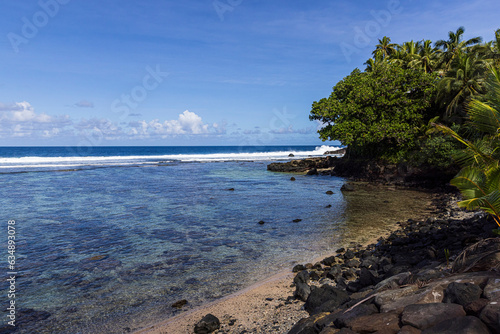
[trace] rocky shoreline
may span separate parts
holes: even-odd
[[[316,264],[299,265],[293,269],[299,273],[294,277],[295,297],[305,302],[304,307],[310,316],[298,322],[288,333],[293,334],[319,333],[323,334],[338,333],[346,334],[359,333],[476,333],[500,333],[500,239],[494,237],[492,231],[497,225],[481,212],[465,212],[456,206],[457,197],[443,194],[446,203],[435,216],[423,221],[410,220],[400,224],[400,228],[387,238],[366,247],[355,246],[348,249],[339,249],[336,256],[329,257]]]
[[[378,182],[406,187],[437,188],[445,187],[450,179],[457,174],[458,169],[454,168],[450,168],[445,170],[439,169],[429,166],[416,167],[405,164],[388,164],[384,162],[375,160],[371,161],[351,159],[346,159],[342,157],[330,156],[292,160],[287,162],[280,162],[272,163],[267,166],[267,170],[274,172],[297,173],[311,175],[328,175],[341,177],[356,181]]]
[[[289,305],[301,306],[308,316],[292,324],[286,321],[269,324],[258,324],[252,329],[244,329],[233,326],[239,320],[229,317],[229,322],[212,316],[206,317],[196,324],[194,333],[273,333],[306,334],[423,333],[427,334],[442,333],[475,333],[500,333],[500,239],[494,237],[492,231],[497,225],[482,212],[466,212],[456,206],[457,194],[442,194],[436,201],[436,211],[427,220],[399,222],[399,228],[387,237],[379,239],[377,244],[372,244],[365,247],[354,244],[319,262],[297,265],[292,269],[296,274],[292,282],[293,294],[279,299],[275,308],[285,309]]]

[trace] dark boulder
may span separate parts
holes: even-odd
[[[465,316],[466,314],[462,306],[457,304],[433,303],[428,304],[414,304],[406,306],[403,311],[401,318],[402,325],[409,325],[422,330],[429,328],[447,319],[454,319]]]
[[[188,303],[187,300],[183,299],[184,300],[180,300],[172,304],[171,307],[174,308],[180,309]]]
[[[312,175],[318,175],[318,172],[316,168],[311,168],[313,169],[308,170],[306,174],[307,175],[311,176]]]
[[[449,284],[444,292],[444,296],[443,303],[452,303],[459,304],[465,306],[476,300],[480,298],[483,291],[480,287],[474,284],[470,283],[458,283],[454,282]]]
[[[319,288],[312,290],[304,306],[305,310],[311,314],[319,313],[323,309],[320,307],[327,303],[329,305],[324,305],[329,309],[335,308],[346,302],[350,299],[347,293],[343,290],[333,287],[329,285],[325,284]]]
[[[347,312],[343,312],[337,316],[333,323],[338,328],[347,327],[349,323],[352,323],[354,319],[362,316],[366,316],[378,313],[378,309],[374,304],[370,304],[366,305],[362,304]]]
[[[331,256],[322,260],[321,263],[322,263],[326,266],[332,266],[337,263],[337,258],[335,256]]]
[[[472,316],[467,316],[463,317],[445,320],[430,328],[423,331],[422,330],[422,334],[491,334],[487,327],[483,322],[477,318]]]
[[[353,319],[347,324],[354,332],[361,333],[372,333],[376,332],[380,333],[395,334],[399,331],[399,317],[398,313],[394,312],[388,312],[384,313],[377,313],[370,315],[360,317]]]
[[[349,260],[354,258],[355,256],[354,252],[352,250],[348,249],[345,253],[344,255],[344,259]]]
[[[294,282],[296,286],[296,289],[294,293],[294,296],[299,299],[303,301],[306,301],[311,293],[311,289],[308,284],[310,279],[309,274],[306,270],[303,270],[296,275],[294,279]]]
[[[299,272],[305,270],[306,268],[305,266],[301,264],[298,264],[294,266],[292,270],[292,272]]]
[[[195,334],[206,334],[211,333],[219,329],[220,327],[220,322],[218,318],[211,314],[208,314],[202,318],[195,326],[194,331]]]
[[[494,334],[500,334],[500,305],[496,304],[491,304],[484,307],[480,314],[480,318],[491,330]]]
[[[343,192],[350,192],[355,190],[354,186],[353,186],[350,184],[346,183],[342,185],[341,190]]]
[[[464,307],[464,309],[468,315],[478,316],[479,318],[479,315],[483,309],[483,308],[489,304],[489,300],[482,298],[480,298],[470,303]]]
[[[338,277],[342,275],[342,270],[340,266],[341,265],[335,265],[328,271],[326,276],[329,278],[333,279],[337,279]]]
[[[366,268],[361,268],[359,276],[358,283],[363,287],[373,285],[377,283],[377,278],[372,270],[370,270]]]

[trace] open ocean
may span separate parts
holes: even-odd
[[[360,213],[367,210],[350,203],[339,189],[345,180],[335,177],[297,175],[295,183],[290,181],[291,174],[269,173],[265,166],[274,161],[316,156],[339,148],[324,146],[262,147],[29,147],[0,147],[0,201],[3,236],[0,250],[5,259],[1,275],[9,279],[8,272],[15,271],[16,333],[126,333],[182,312],[172,308],[171,304],[182,299],[188,300],[188,309],[240,290],[281,270],[291,268],[295,261],[304,262],[333,251],[346,242],[348,237],[363,231],[377,235],[380,222],[368,223],[365,217],[374,217],[373,212],[361,219],[349,211]],[[15,268],[7,268],[7,250],[8,222],[15,220]],[[2,329],[7,327],[9,282],[2,278]],[[386,204],[380,204],[370,195],[364,201],[379,207]],[[414,213],[412,205],[408,203],[405,208]],[[384,195],[383,203],[393,201]],[[325,194],[332,189],[333,195]]]

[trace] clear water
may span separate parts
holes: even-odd
[[[176,152],[177,159],[163,160],[173,152],[154,150],[137,158],[138,148],[105,151],[95,147],[93,155],[75,156],[69,150],[39,149],[37,154],[0,149],[0,167],[5,167],[0,175],[0,219],[4,235],[1,245],[7,258],[7,221],[16,220],[16,305],[18,310],[29,309],[49,312],[47,319],[29,319],[15,327],[18,333],[125,333],[169,317],[178,312],[170,305],[181,299],[189,300],[188,308],[222,297],[254,283],[279,270],[290,267],[294,261],[304,261],[330,252],[346,241],[347,236],[361,231],[348,202],[339,190],[344,181],[340,178],[296,176],[296,182],[289,181],[291,175],[268,172],[265,166],[271,161],[286,157],[292,152],[306,156],[318,150],[313,147],[296,148],[250,149],[243,151],[214,152],[215,148],[198,149],[183,148]],[[369,219],[375,227],[363,230],[375,234],[383,225],[372,215]],[[9,286],[4,281],[1,290],[7,292]],[[351,198],[352,203],[371,199]],[[425,195],[418,194],[413,200],[423,199]],[[3,299],[6,306],[8,300],[5,292]],[[407,210],[416,213],[410,204]],[[333,195],[325,194],[332,189]]]

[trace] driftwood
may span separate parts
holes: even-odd
[[[452,272],[457,273],[461,273],[479,271],[500,271],[500,238],[488,238],[480,241],[462,251],[452,264]]]

